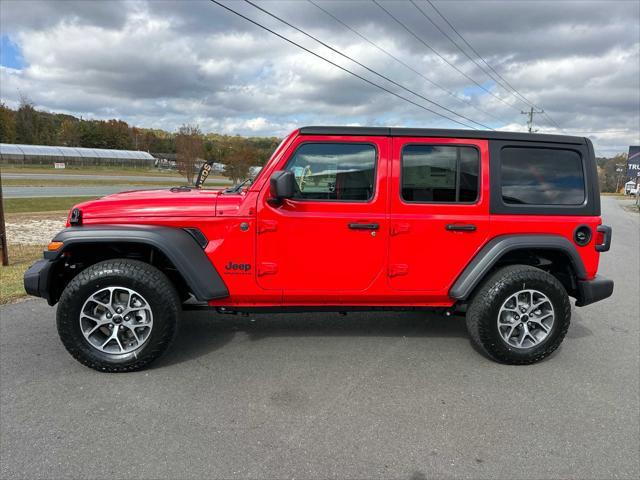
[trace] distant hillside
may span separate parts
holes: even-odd
[[[0,102],[0,143],[10,143],[135,150],[141,150],[154,153],[176,153],[176,134],[157,129],[149,129],[132,126],[121,120],[87,120],[70,115],[42,111],[37,109],[27,99],[23,99],[19,108],[15,111]],[[205,159],[223,160],[228,151],[242,147],[250,148],[260,163],[264,163],[279,143],[279,139],[274,137],[243,137],[210,133],[202,135]]]

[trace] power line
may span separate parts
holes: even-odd
[[[563,128],[551,117],[545,112],[543,112],[543,114],[549,121],[555,125],[558,129],[563,130]]]
[[[504,85],[501,81],[497,79],[481,65],[478,61],[473,58],[447,33],[424,11],[416,4],[414,0],[410,0],[411,3],[419,12],[423,16],[444,36],[464,55],[478,67],[484,73],[504,89],[508,93],[514,96],[517,101],[522,101],[512,90],[504,86]],[[534,105],[524,99],[526,104],[530,106]]]
[[[433,9],[462,40],[480,60],[508,86],[515,92],[530,106],[532,106],[537,109],[541,108],[531,102],[525,97],[521,94],[501,75],[484,59],[470,43],[466,40],[446,17],[440,11],[433,3],[431,0],[426,0]]]
[[[424,96],[363,64],[357,60],[326,43],[296,26],[290,23],[278,16],[261,7],[250,0],[244,1],[257,9],[313,40],[334,52],[351,61],[373,74],[414,95],[452,114],[488,129],[493,130],[488,126],[463,115],[440,104]]]
[[[371,40],[350,26],[333,14],[318,4],[313,0],[306,0],[310,3],[350,31],[371,45],[422,78],[427,82],[445,92],[457,100],[494,119],[503,122],[503,120],[492,114],[474,105],[470,102],[459,96],[445,87],[433,81],[405,62]]]
[[[466,127],[477,130],[475,127],[471,126],[417,103],[362,76],[314,52],[307,48],[284,36],[231,8],[223,4],[217,0],[209,0],[213,3],[255,25],[316,57],[365,82],[373,86],[407,102],[424,110]]]
[[[493,93],[456,66],[450,62],[436,50],[391,13],[376,0],[370,0],[375,4],[417,40],[424,45],[446,63],[481,89],[495,98],[504,104],[518,111],[519,109]]]
[[[440,11],[431,0],[426,0],[434,10],[447,24],[456,34],[470,49],[478,58],[510,88],[526,103],[533,108],[542,110],[542,109],[529,100],[523,95],[512,85],[483,58],[475,48],[471,45],[445,16]],[[562,130],[562,127],[545,112],[544,115],[550,121],[558,128]]]

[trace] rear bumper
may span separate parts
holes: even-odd
[[[613,294],[614,282],[611,280],[601,276],[597,276],[591,280],[582,280],[578,281],[578,298],[576,302],[576,306],[585,306],[607,298]]]
[[[50,296],[50,288],[51,276],[55,262],[45,259],[36,262],[24,273],[24,287],[27,294],[47,299],[49,304],[52,304]]]

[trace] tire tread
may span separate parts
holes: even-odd
[[[165,352],[176,337],[181,303],[178,295],[174,287],[166,276],[157,268],[149,264],[137,260],[123,259],[115,259],[99,262],[87,268],[74,277],[64,290],[59,302],[57,313],[57,324],[59,335],[66,349],[77,361],[88,367],[102,372],[115,373],[131,372],[143,369]],[[147,285],[152,285],[160,297],[166,300],[162,307],[176,321],[154,322],[154,328],[160,328],[159,336],[160,340],[150,348],[145,349],[142,357],[136,357],[135,361],[121,365],[109,363],[88,355],[74,342],[69,339],[75,338],[72,331],[74,319],[72,312],[75,307],[75,303],[80,296],[80,290],[88,284],[101,279],[105,274],[110,276],[115,275],[125,276],[129,279]]]
[[[570,325],[571,307],[565,288],[554,276],[538,268],[526,265],[511,265],[498,269],[487,278],[476,291],[471,301],[466,314],[466,324],[472,343],[484,354],[489,358],[502,363],[521,365],[533,364],[540,361],[555,351],[564,339]],[[533,280],[544,282],[561,294],[563,300],[559,306],[554,304],[556,311],[556,320],[560,325],[551,342],[545,343],[540,351],[533,355],[516,355],[505,353],[504,349],[496,348],[495,341],[487,324],[496,320],[489,313],[495,308],[496,302],[501,301],[500,292],[509,284],[522,282],[524,284]]]

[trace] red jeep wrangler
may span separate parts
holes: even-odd
[[[166,349],[176,333],[182,308],[211,308],[223,312],[391,310],[426,309],[465,313],[471,340],[492,359],[510,364],[529,364],[540,360],[558,348],[570,325],[570,295],[580,307],[611,296],[614,282],[596,275],[600,252],[609,250],[612,229],[601,224],[598,182],[592,143],[586,138],[533,134],[401,128],[304,127],[288,135],[253,182],[223,191],[183,187],[166,190],[124,192],[77,205],[69,214],[67,228],[54,237],[41,259],[24,274],[27,293],[46,298],[52,306],[58,301],[57,326],[63,344],[74,357],[87,366],[104,371],[132,371],[146,366]]]

